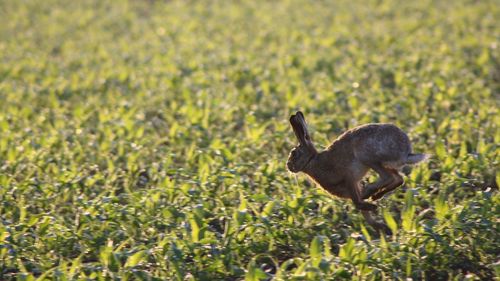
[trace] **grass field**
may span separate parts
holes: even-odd
[[[1,0],[0,13],[0,280],[367,280],[491,280],[500,277],[499,123],[500,85],[500,3],[494,0],[420,1],[317,1],[295,0],[271,1],[58,1],[29,1]],[[367,225],[351,202],[332,197],[309,182],[305,176],[288,173],[285,163],[290,149],[297,143],[287,118],[298,109],[305,111],[316,145],[322,149],[347,128],[370,122],[393,122],[409,134],[416,152],[431,153],[432,159],[405,171],[406,184],[379,202],[379,219],[385,219],[395,235],[382,237]]]

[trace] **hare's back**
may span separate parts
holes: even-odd
[[[345,138],[350,144],[353,150],[354,156],[362,162],[367,164],[371,163],[404,162],[405,160],[411,152],[411,144],[409,138],[401,129],[394,125],[390,124],[367,124],[355,128],[343,134],[339,139]]]

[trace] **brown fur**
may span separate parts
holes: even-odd
[[[367,124],[348,130],[336,139],[326,150],[318,152],[315,148],[310,137],[304,115],[300,111],[290,117],[290,122],[300,144],[291,151],[287,164],[288,169],[294,173],[303,172],[331,194],[343,198],[350,198],[356,207],[361,210],[368,223],[377,229],[390,232],[386,225],[377,221],[371,216],[370,211],[375,211],[377,206],[363,200],[371,197],[373,201],[379,199],[384,195],[400,186],[404,183],[402,176],[398,173],[398,169],[405,165],[418,163],[427,157],[423,154],[411,154],[411,144],[407,135],[399,128],[391,124]],[[369,184],[362,188],[360,183],[370,168],[379,174],[379,178],[376,182]]]

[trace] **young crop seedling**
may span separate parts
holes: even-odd
[[[389,227],[385,224],[374,219],[371,212],[376,210],[377,206],[364,200],[369,198],[376,200],[405,183],[398,170],[406,165],[419,163],[427,158],[427,154],[413,154],[409,138],[401,129],[391,124],[368,124],[356,127],[345,132],[332,143],[326,150],[318,152],[311,139],[303,113],[299,111],[290,117],[290,122],[294,132],[300,143],[291,150],[287,163],[287,167],[292,173],[303,172],[331,194],[343,198],[350,198],[371,226],[386,233],[391,234]],[[363,187],[360,182],[369,169],[373,169],[379,176],[378,180]]]

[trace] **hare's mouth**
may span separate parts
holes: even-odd
[[[289,171],[293,173],[297,173],[298,171],[298,170],[294,164],[290,162],[287,162],[287,167]]]

